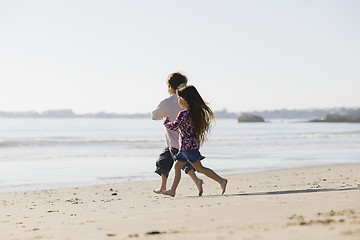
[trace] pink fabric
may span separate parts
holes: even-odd
[[[164,122],[165,127],[171,130],[175,131],[179,128],[180,139],[179,137],[180,146],[180,150],[183,151],[197,149],[199,149],[199,143],[195,129],[194,125],[191,118],[188,110],[184,110],[180,112],[179,113],[176,119],[172,123],[167,117]]]

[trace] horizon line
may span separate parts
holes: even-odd
[[[132,113],[120,112],[108,112],[104,110],[101,110],[94,112],[76,113],[73,109],[65,108],[59,108],[57,109],[50,109],[41,111],[33,110],[0,110],[0,113],[34,113],[38,114],[62,112],[68,112],[69,114],[78,115],[104,114],[109,114],[130,115],[140,115],[151,114],[151,111],[147,112],[136,112]],[[302,108],[283,108],[271,109],[261,110],[239,111],[229,111],[225,108],[224,108],[220,110],[214,110],[214,112],[234,113],[257,112],[262,112],[271,111],[269,112],[278,111],[303,111],[324,110],[335,110],[344,109],[349,110],[360,109],[360,106],[356,107],[345,107],[341,106],[343,107],[326,107],[320,108],[322,107]]]

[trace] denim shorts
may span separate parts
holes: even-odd
[[[168,147],[164,149],[164,151],[159,155],[159,159],[156,162],[156,168],[155,172],[161,176],[161,174],[164,174],[167,178],[169,175],[169,173],[173,165],[174,161],[175,158],[176,160],[176,154],[178,153],[178,149],[174,148],[168,148]],[[190,163],[185,164],[182,169],[187,173],[191,170],[194,169]]]
[[[204,159],[205,157],[200,154],[199,149],[192,149],[194,150],[179,151],[175,158],[179,161],[182,162],[195,163],[196,161]]]

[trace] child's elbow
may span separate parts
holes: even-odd
[[[154,113],[156,112],[152,112],[151,116],[152,120],[161,120],[162,118],[163,117],[159,116],[159,114]]]

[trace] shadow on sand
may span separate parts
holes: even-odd
[[[277,191],[263,192],[243,193],[236,193],[238,194],[230,193],[225,193],[224,196],[259,196],[274,195],[291,194],[310,193],[330,192],[336,192],[349,191],[360,190],[360,187],[355,187],[357,188],[344,188],[338,189],[334,188],[324,189],[315,189],[295,190],[291,190]],[[209,195],[206,197],[210,197],[221,196],[223,195]],[[187,196],[190,197],[196,197],[194,196]]]
[[[247,193],[229,194],[225,194],[228,196],[253,196],[270,195],[274,195],[291,194],[308,193],[327,192],[334,192],[347,191],[360,190],[360,188],[356,187],[358,188],[345,188],[337,189],[333,188],[327,189],[314,189],[296,190],[288,190],[280,191],[262,192]]]

